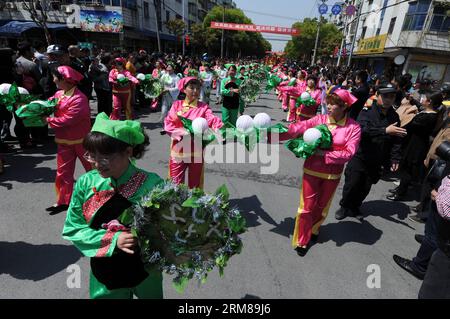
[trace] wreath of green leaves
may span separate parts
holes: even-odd
[[[220,187],[213,195],[207,194],[202,189],[189,189],[185,184],[177,185],[170,181],[166,181],[143,198],[140,204],[134,207],[134,220],[132,228],[133,233],[137,236],[141,250],[141,256],[145,265],[149,267],[157,266],[164,272],[174,276],[173,285],[178,292],[182,293],[190,280],[195,277],[201,284],[206,281],[208,273],[217,266],[221,277],[230,257],[241,252],[242,243],[239,237],[246,229],[246,223],[238,209],[230,206],[229,200],[229,194],[225,186]]]

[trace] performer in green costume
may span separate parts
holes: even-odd
[[[63,238],[70,241],[86,256],[91,258],[90,291],[90,298],[127,299],[133,298],[133,294],[140,298],[162,298],[162,274],[158,269],[144,269],[136,239],[131,233],[129,227],[132,221],[131,207],[163,180],[158,175],[141,170],[133,164],[132,159],[141,158],[149,141],[139,122],[110,120],[105,113],[101,113],[97,117],[91,132],[85,138],[83,144],[87,152],[85,156],[95,169],[80,177],[76,184],[68,211],[63,232]]]
[[[223,97],[222,112],[222,122],[227,124],[227,122],[235,126],[237,120],[241,105],[241,101],[239,93],[239,87],[241,84],[241,80],[236,76],[237,70],[236,65],[230,65],[228,68],[228,77],[221,81],[221,93]]]

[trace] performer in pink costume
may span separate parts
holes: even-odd
[[[280,134],[280,140],[287,140],[302,136],[307,129],[323,124],[327,125],[332,134],[332,148],[328,150],[319,150],[305,161],[300,204],[295,223],[295,227],[292,244],[300,256],[305,256],[311,239],[316,240],[319,233],[319,228],[327,216],[336,189],[338,185],[345,165],[354,155],[358,149],[361,137],[361,129],[358,123],[346,115],[350,107],[358,100],[346,90],[339,89],[327,97],[328,115],[319,115],[309,120],[291,124],[287,133]]]
[[[84,157],[85,151],[82,145],[84,137],[89,133],[91,128],[89,103],[87,97],[75,86],[84,78],[81,74],[68,66],[59,66],[53,73],[53,79],[59,90],[49,99],[58,98],[58,103],[55,108],[54,117],[47,117],[46,120],[49,125],[55,132],[55,141],[58,145],[57,152],[57,173],[55,181],[55,187],[57,195],[57,200],[56,204],[46,210],[56,213],[66,210],[70,202],[73,190],[75,165],[77,157],[81,162],[86,171],[91,170],[91,165]]]
[[[120,120],[122,107],[124,107],[127,120],[133,120],[133,115],[131,102],[132,98],[132,86],[138,84],[139,82],[130,72],[125,69],[126,60],[123,58],[116,58],[114,61],[115,68],[112,69],[109,74],[109,82],[112,83],[113,89],[113,110],[110,116],[110,120]],[[117,80],[117,76],[121,74],[126,77],[130,81],[125,85],[121,85]]]
[[[184,150],[181,142],[185,136],[189,136],[189,134],[184,128],[179,116],[192,120],[199,118],[206,118],[209,128],[216,130],[220,129],[223,125],[221,119],[214,115],[212,111],[208,105],[198,100],[200,95],[201,83],[196,77],[188,77],[180,80],[178,86],[181,91],[186,93],[186,98],[183,102],[179,100],[174,102],[165,120],[165,124],[164,129],[172,139],[169,167],[169,177],[177,184],[185,183],[185,174],[188,169],[188,184],[189,188],[203,188],[203,177],[204,167],[203,150],[201,145],[197,146],[193,139],[190,142],[190,150]]]
[[[302,70],[297,73],[297,82],[296,86],[289,91],[289,108],[288,112],[287,119],[288,122],[292,122],[296,121],[297,117],[296,116],[297,107],[296,106],[297,100],[306,89],[307,85],[306,79],[307,75],[308,75],[306,71]]]
[[[313,106],[306,106],[302,104],[297,108],[296,115],[296,121],[305,121],[310,119],[317,115],[318,108],[320,107],[322,99],[322,93],[321,89],[317,87],[318,83],[318,78],[313,75],[309,75],[307,78],[307,86],[304,92],[308,92],[311,96],[317,103]]]
[[[281,82],[279,86],[278,85],[278,89],[282,98],[282,109],[285,110],[288,108],[289,99],[289,95],[288,91],[293,87],[296,85],[296,80],[294,83],[290,83],[294,80],[295,80],[294,73],[291,69],[288,73],[288,76],[286,81]]]

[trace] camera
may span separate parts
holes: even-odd
[[[435,185],[439,185],[443,178],[450,173],[450,141],[445,141],[439,145],[439,146],[436,150],[436,154],[439,158],[434,163],[427,176],[427,180],[430,184]]]

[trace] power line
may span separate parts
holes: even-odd
[[[259,15],[274,17],[279,18],[291,20],[296,21],[301,21],[299,20],[301,19],[292,17],[276,15],[268,13],[266,13],[255,11],[245,9],[241,9],[242,11],[251,13]]]

